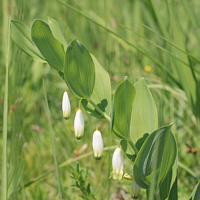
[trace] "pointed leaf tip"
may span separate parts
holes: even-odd
[[[69,88],[77,97],[85,99],[91,98],[90,97],[93,91],[95,82],[95,66],[90,54],[85,46],[75,38],[69,45],[66,52],[65,56],[64,71],[65,76],[65,80]]]
[[[115,92],[114,99],[113,107],[112,111],[111,120],[111,130],[118,139],[128,139],[130,134],[130,125],[132,108],[133,102],[136,92],[134,87],[132,83],[131,83],[128,79],[128,78],[121,82],[121,83],[117,88]]]
[[[58,71],[63,71],[64,55],[64,48],[61,42],[56,39],[53,34],[48,24],[45,22],[39,19],[36,19],[33,24],[31,30],[31,36],[33,41],[35,45],[41,53],[46,59],[50,66]]]

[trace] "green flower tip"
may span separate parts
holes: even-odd
[[[122,180],[123,176],[123,172],[119,173],[117,173],[113,171],[112,171],[110,175],[110,179],[111,178],[115,180]]]
[[[76,137],[76,140],[81,140],[82,137]]]

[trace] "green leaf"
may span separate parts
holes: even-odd
[[[158,117],[156,105],[153,98],[151,93],[144,79],[144,77],[134,84],[134,86],[136,91],[136,95],[133,104],[131,119],[130,130],[130,136],[131,140],[135,143],[139,140],[138,139],[142,138],[145,133],[151,133],[158,128]]]
[[[50,28],[55,38],[60,41],[63,45],[65,50],[66,50],[68,45],[64,36],[60,25],[59,22],[58,22],[52,18],[51,17],[47,17],[46,21]]]
[[[37,19],[38,20],[35,20],[32,26],[31,32],[31,36],[34,43],[41,53],[46,59],[50,66],[58,71],[63,71],[64,55],[64,49],[62,43],[56,39],[52,33],[50,28],[48,24],[41,20]]]
[[[177,166],[178,159],[178,155],[176,155],[176,158],[172,168],[172,170],[170,170],[165,178],[161,183],[159,187],[159,191],[160,197],[161,200],[165,200],[166,198],[176,200],[178,199],[177,186],[177,174],[178,164]]]
[[[189,200],[199,200],[200,198],[200,182],[198,182],[198,183],[195,187],[191,195]]]
[[[135,143],[137,149],[139,150],[146,138],[147,134],[152,132],[158,128],[158,117],[156,105],[153,98],[151,93],[143,77],[139,81],[134,84],[135,90],[136,90],[136,94],[134,100],[132,110],[130,128],[130,137],[134,144]],[[135,157],[134,153],[129,145],[126,141],[125,141],[123,145],[127,148],[123,148],[124,151],[130,160],[134,161]]]
[[[172,133],[170,132],[171,126],[172,125],[170,125],[159,128],[148,136],[141,148],[136,158],[134,168],[134,176],[136,181],[139,186],[148,190],[152,180],[157,184],[157,189],[159,185],[159,184],[164,181],[165,178],[169,172],[172,168],[173,165],[176,158],[177,152],[176,142],[174,137]]]
[[[178,200],[178,177],[176,176],[175,180],[172,185],[171,188],[170,192],[168,200],[169,199]]]
[[[110,116],[111,108],[111,86],[109,74],[107,72],[101,65],[96,58],[92,55],[92,57],[95,67],[95,83],[94,87],[93,92],[90,98],[99,108],[109,116]],[[84,98],[81,102],[85,110],[91,115],[98,118],[103,118],[103,117],[89,102],[85,99]]]
[[[85,99],[90,98],[91,95],[93,91],[95,82],[95,67],[94,63],[90,54],[86,48],[82,43],[75,39],[69,44],[69,45],[67,49],[65,57],[64,70],[65,80],[70,90],[78,97]]]
[[[23,23],[21,22],[12,20],[11,23],[11,36],[16,45],[23,51],[33,58],[33,59],[38,61],[41,62],[45,62],[45,59],[41,54],[36,48],[33,43],[31,37],[31,32],[30,28]]]
[[[122,139],[129,139],[130,131],[130,125],[132,108],[133,102],[135,95],[136,92],[134,87],[132,83],[126,78],[117,88],[115,92],[113,106],[111,117],[111,132],[114,133],[117,138]]]

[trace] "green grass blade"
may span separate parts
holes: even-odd
[[[180,84],[181,84],[181,88],[183,88],[189,100],[189,103],[191,107],[195,107],[196,105],[197,98],[196,91],[196,84],[194,76],[194,71],[191,65],[189,69],[184,67],[174,59],[172,59],[174,67],[170,69],[172,73],[176,71],[178,75]],[[173,40],[176,41],[177,45],[186,51],[185,50],[185,44],[184,42],[186,38],[186,35],[182,32],[178,22],[176,12],[174,9],[174,2],[172,1],[167,1],[167,8],[169,12],[170,26],[171,30],[173,30],[172,33]],[[155,2],[155,0],[151,0],[152,6],[154,10],[154,12],[160,28],[165,38],[169,39],[170,36],[162,19],[161,14],[159,11],[159,7],[158,6]],[[173,53],[179,57],[186,63],[190,64],[187,55],[181,52],[177,52],[175,49],[171,49],[172,53]]]
[[[50,113],[49,107],[48,105],[47,96],[45,84],[44,79],[43,80],[43,87],[45,99],[46,108],[46,112],[48,119],[49,130],[51,139],[52,150],[53,152],[54,161],[56,172],[59,192],[59,196],[60,200],[62,200],[62,193],[61,184],[60,180],[59,173],[58,165],[56,155],[55,145],[53,135],[53,130],[51,122]]]
[[[183,87],[189,100],[189,103],[193,106],[194,103],[195,105],[197,100],[196,89],[197,85],[196,84],[195,79],[193,75],[193,70],[192,66],[191,69],[185,68],[174,60],[174,62],[176,69],[177,73],[178,73],[181,84]],[[185,39],[185,35],[182,34],[181,30],[178,25],[179,22],[177,21],[176,12],[174,9],[172,1],[171,3],[168,3],[168,7],[170,15],[171,21],[171,27],[173,30],[173,35],[174,39],[180,47],[184,49],[185,47],[184,41]],[[184,61],[189,63],[188,58],[187,56],[179,52],[178,54],[179,58],[180,56]]]
[[[190,68],[190,65],[189,64],[178,57],[176,56],[172,53],[166,49],[150,40],[134,31],[134,30],[131,29],[122,24],[118,23],[120,26],[125,28],[129,30],[141,38],[145,40],[153,45],[159,49],[173,57],[175,59],[179,61],[185,65],[186,66]],[[200,74],[200,71],[199,71],[196,69],[193,70],[197,73]],[[183,54],[184,52],[187,56],[188,55],[187,52],[183,51]],[[198,60],[200,64],[200,60],[197,59],[197,62]]]
[[[144,51],[140,48],[135,45],[124,38],[117,33],[108,28],[92,19],[72,6],[66,3],[62,2],[58,0],[56,1],[63,5],[67,7],[77,13],[98,26],[102,28],[111,34],[122,40],[124,42],[131,47],[136,49],[139,52],[154,62],[160,68],[164,71],[166,72],[173,82],[177,84],[180,88],[181,87],[180,85],[172,75],[168,72],[166,67],[161,63],[157,60],[153,58],[155,57]]]
[[[181,0],[182,3],[187,15],[188,15],[188,17],[194,27],[196,31],[198,40],[200,40],[200,30],[199,32],[200,25],[198,23],[198,19],[195,15],[195,13],[192,9],[188,1],[186,0]]]
[[[2,164],[2,173],[1,190],[1,198],[2,200],[6,200],[7,198],[7,128],[8,110],[8,78],[9,60],[10,42],[10,23],[11,19],[10,17],[8,29],[8,33],[7,40],[8,38],[7,44],[7,48],[6,65],[6,69],[5,86],[5,90],[4,103],[3,120],[3,147]]]
[[[144,24],[141,25],[143,26],[148,30],[159,37],[160,38],[162,39],[169,44],[181,52],[185,54],[191,58],[195,61],[200,64],[200,60],[184,50],[178,46],[174,44],[174,43],[162,36],[152,29],[146,25]]]

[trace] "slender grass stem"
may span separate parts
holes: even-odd
[[[111,120],[110,116],[109,116],[104,112],[91,100],[89,100],[89,101],[96,110],[104,117],[109,121]]]
[[[47,99],[46,86],[45,88],[44,78],[43,81],[43,87],[45,99],[46,109],[47,116],[48,118],[48,122],[50,135],[52,148],[54,160],[54,162],[57,178],[58,184],[59,196],[60,200],[62,200],[62,191],[60,179],[59,175],[59,171],[57,162],[56,153],[54,141],[53,134],[52,124],[51,123],[50,112]]]
[[[174,47],[178,50],[187,55],[197,62],[198,63],[200,64],[200,60],[199,59],[195,57],[191,54],[182,49],[170,41],[168,40],[164,37],[159,34],[152,29],[146,25],[141,23],[143,26],[154,34],[158,36],[158,37],[162,39],[169,44]]]
[[[55,171],[56,170],[51,170],[47,172],[46,172],[39,176],[35,178],[31,181],[24,185],[23,188],[27,187],[34,183],[36,183],[36,182],[45,178],[49,175]],[[22,189],[21,187],[20,189]]]
[[[8,21],[9,21],[9,17],[8,6],[9,5],[8,0],[2,0],[2,21],[1,19],[2,23],[2,39],[3,37],[2,41],[2,45],[3,49],[2,54],[3,54],[3,58],[6,64],[6,59],[7,45],[8,37],[11,37],[8,34],[8,29],[10,29]]]
[[[178,167],[182,168],[184,170],[196,179],[200,180],[199,179],[199,176],[189,168],[185,165],[179,161],[178,162]]]
[[[10,23],[11,19],[10,17],[8,29],[7,46],[6,64],[6,69],[5,86],[4,104],[3,119],[3,145],[2,162],[2,173],[1,190],[1,200],[6,200],[7,198],[7,128],[8,110],[8,78],[9,60],[10,42]]]
[[[92,155],[93,155],[93,151],[89,152],[83,155],[79,156],[75,158],[71,158],[66,161],[58,166],[61,168],[70,164],[71,163],[79,160],[89,156]],[[105,151],[111,150],[116,148],[118,146],[108,146],[110,147],[105,147],[104,150]]]
[[[90,152],[89,152],[83,155],[81,155],[75,158],[71,158],[62,163],[58,166],[60,168],[65,167],[71,163],[72,163],[87,157],[93,155],[93,151],[92,151]],[[24,187],[23,188],[27,187],[45,178],[49,175],[55,171],[55,169],[53,169],[49,171],[44,173],[37,177],[32,179],[32,180],[25,184],[24,183]],[[105,146],[104,151],[106,151],[112,150],[118,147],[115,145],[113,146],[106,147]],[[16,192],[22,189],[22,187],[18,189],[17,188]]]

